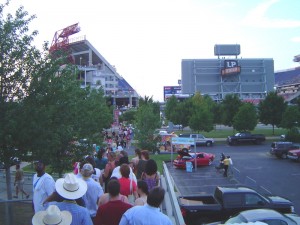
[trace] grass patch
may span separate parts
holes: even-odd
[[[213,131],[207,132],[198,132],[200,133],[207,137],[212,138],[227,138],[227,136],[229,136],[233,135],[238,132],[232,128],[221,128],[217,125]],[[275,128],[274,131],[274,135],[273,134],[273,130],[268,128],[256,128],[256,129],[251,132],[251,133],[256,134],[263,134],[266,136],[273,137],[271,136],[279,136],[282,134],[286,134],[286,129],[280,128]],[[186,133],[194,133],[191,131],[176,131],[175,133],[177,134]]]

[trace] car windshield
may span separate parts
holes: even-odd
[[[247,221],[243,216],[239,214],[239,215],[236,216],[229,219],[225,222],[225,224],[229,224],[240,223],[246,223]]]

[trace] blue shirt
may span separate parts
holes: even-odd
[[[95,217],[97,212],[98,206],[98,200],[103,193],[103,190],[99,183],[92,179],[93,178],[89,178],[87,179],[83,179],[87,184],[87,191],[83,197],[82,197],[85,203],[86,207],[89,211],[89,214],[93,217]]]
[[[126,211],[123,215],[119,224],[120,225],[154,225],[152,224],[159,225],[172,225],[171,221],[165,214],[161,213],[159,208],[154,207],[150,206],[147,204],[143,205],[145,206],[135,206]]]
[[[66,201],[62,201],[64,202],[57,202],[56,204],[61,211],[65,210],[69,211],[72,215],[72,221],[71,225],[93,225],[93,223],[88,210],[85,208],[76,204],[75,202],[73,203]]]

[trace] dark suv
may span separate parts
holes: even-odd
[[[273,142],[271,145],[270,153],[273,155],[274,155],[279,158],[287,158],[288,151],[292,149],[300,149],[300,145],[292,142]]]

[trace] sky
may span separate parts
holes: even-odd
[[[300,0],[179,0],[89,0],[85,1],[73,0],[11,0],[5,11],[14,14],[17,8],[21,6],[31,15],[38,17],[32,21],[29,26],[31,30],[37,30],[39,33],[33,44],[40,48],[45,40],[51,44],[55,32],[68,26],[78,22],[81,30],[78,34],[71,36],[71,38],[86,35],[87,39],[110,64],[116,67],[118,73],[143,97],[151,97],[156,101],[163,101],[163,86],[178,86],[178,82],[181,78],[181,59],[210,59],[217,58],[214,54],[214,44],[240,44],[242,53],[237,58],[274,58],[274,71],[289,69],[300,65],[292,61],[294,56],[300,54]],[[7,0],[0,0],[1,4]]]

